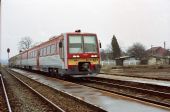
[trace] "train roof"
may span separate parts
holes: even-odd
[[[90,33],[82,32],[84,33],[78,32],[69,32],[64,34],[76,34],[89,35],[96,35],[96,33]]]

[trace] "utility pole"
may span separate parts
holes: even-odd
[[[151,45],[151,52],[153,56],[153,48],[152,50],[153,45]]]
[[[166,42],[164,40],[164,49],[166,49]]]

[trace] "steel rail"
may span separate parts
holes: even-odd
[[[137,87],[129,86],[124,85],[120,84],[115,84],[107,82],[98,81],[96,80],[90,79],[91,83],[93,81],[94,82],[107,85],[112,86],[116,86],[125,88],[130,89],[139,90],[140,91],[153,93],[158,95],[158,94],[162,96],[162,94],[165,98],[166,97],[170,98],[170,93],[167,93],[159,91],[151,90]],[[165,95],[167,96],[164,96]]]
[[[147,90],[149,87],[149,90],[157,91],[161,92],[170,93],[170,87],[168,86],[159,85],[157,84],[146,83],[131,81],[129,81],[117,79],[113,79],[98,77],[92,77],[91,79],[97,80],[98,81],[102,81],[103,82],[115,84],[124,85],[132,87],[138,87],[144,89],[146,88]]]
[[[12,111],[9,101],[6,90],[3,79],[1,73],[0,75],[1,81],[4,93],[6,102],[7,103],[7,107],[9,112],[13,112]]]
[[[13,74],[7,70],[6,71],[20,82],[25,86],[31,90],[32,91],[39,96],[44,100],[47,102],[59,111],[62,112],[66,112],[66,111],[62,109],[51,101],[45,97],[40,93],[38,92],[27,84],[18,78]]]

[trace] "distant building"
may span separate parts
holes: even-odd
[[[121,56],[123,57],[116,58],[116,65],[121,66],[135,65],[139,65],[140,64],[140,60],[137,59],[133,56]]]
[[[148,60],[148,65],[163,65],[170,64],[170,57],[167,55],[169,55],[169,51],[161,47],[153,47],[149,49],[145,52],[147,52]]]
[[[150,56],[148,59],[148,65],[166,65],[170,64],[170,57],[162,57],[154,56]]]
[[[168,52],[169,51],[161,47],[153,47],[151,48],[146,51],[148,56],[152,56],[161,57],[167,56]]]

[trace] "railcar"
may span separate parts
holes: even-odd
[[[97,35],[93,33],[82,33],[79,31],[75,31],[77,32],[65,33],[64,33],[58,36],[55,36],[51,38],[47,41],[40,44],[27,50],[22,52],[16,56],[13,57],[9,59],[9,62],[10,66],[23,68],[28,69],[43,71],[49,72],[49,74],[58,75],[62,76],[67,75],[76,77],[81,76],[86,76],[86,75],[90,76],[98,74],[100,71],[101,66],[100,65],[100,58],[99,47],[101,46],[99,42],[98,43]]]

